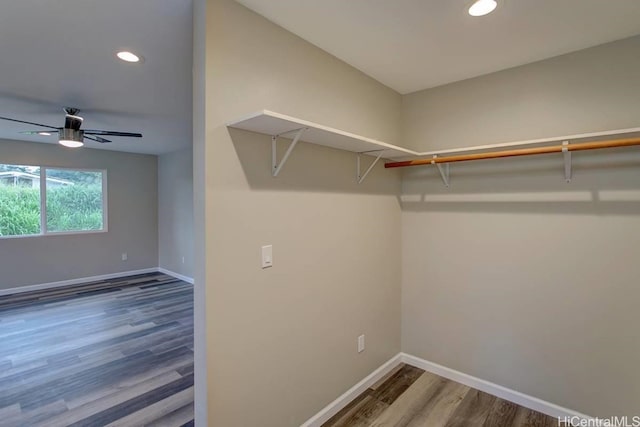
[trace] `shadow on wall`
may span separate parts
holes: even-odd
[[[273,177],[271,171],[272,164],[271,137],[247,131],[229,128],[228,131],[249,186],[252,190],[273,191],[293,191],[391,195],[399,195],[401,186],[400,171],[394,170],[385,170],[381,159],[361,185],[356,182],[356,154],[302,142],[297,145],[277,177]],[[280,138],[278,142],[278,159],[281,159],[290,143],[289,139]],[[362,169],[366,170],[375,158],[370,156],[362,156]]]
[[[567,183],[564,178],[564,163],[562,155],[544,155],[518,158],[486,160],[454,164],[450,164],[450,187],[446,188],[436,168],[432,166],[412,167],[403,169],[403,189],[400,198],[403,210],[417,212],[484,212],[604,215],[640,215],[640,148],[625,149],[596,150],[587,152],[573,153],[571,182]]]

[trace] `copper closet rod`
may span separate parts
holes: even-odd
[[[555,153],[562,153],[565,148],[568,152],[608,148],[635,146],[640,145],[640,137],[623,139],[582,143],[518,149],[458,155],[413,160],[396,162],[390,162],[385,164],[385,168],[392,168],[434,164],[443,163],[450,163],[475,160],[490,159],[531,155]]]

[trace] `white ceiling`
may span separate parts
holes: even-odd
[[[467,14],[471,0],[237,0],[243,4],[276,23],[364,72],[386,85],[404,94],[524,64],[635,35],[640,33],[640,0],[498,0],[499,5],[495,12],[484,17],[474,18]]]
[[[60,127],[64,122],[63,105],[81,108],[85,128],[139,132],[145,136],[140,140],[114,137],[111,144],[86,143],[88,147],[143,153],[160,154],[191,145],[192,0],[19,0],[0,3],[0,115]],[[0,138],[56,143],[56,137],[30,137],[18,134],[22,130],[36,130],[32,126],[0,121]],[[124,63],[115,58],[115,53],[124,47],[143,55],[145,62],[137,65]]]

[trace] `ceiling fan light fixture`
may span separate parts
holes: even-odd
[[[119,131],[88,129],[81,129],[83,122],[83,118],[78,115],[80,109],[69,107],[65,107],[65,120],[64,127],[57,128],[46,124],[42,124],[34,122],[0,116],[0,122],[7,121],[30,125],[38,127],[42,130],[26,131],[19,132],[24,135],[51,136],[55,131],[58,135],[58,142],[63,146],[75,148],[83,146],[85,138],[99,143],[109,143],[113,141],[103,138],[112,136],[130,138],[141,138],[144,136],[140,133]],[[53,130],[42,129],[43,128],[48,128]]]
[[[492,12],[496,9],[497,5],[497,0],[477,0],[469,7],[468,12],[471,16],[477,17],[486,15]]]
[[[142,58],[138,55],[134,54],[133,52],[127,51],[121,51],[117,53],[117,57],[123,61],[131,63],[138,63],[142,61]]]
[[[59,144],[69,148],[79,148],[85,145],[83,144],[85,143],[81,142],[72,140],[61,140],[63,139],[59,140]]]
[[[66,129],[61,129],[59,132],[59,144],[69,148],[78,148],[84,146],[84,133],[82,130]]]

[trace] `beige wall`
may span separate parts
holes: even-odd
[[[30,164],[59,167],[106,169],[108,182],[108,233],[101,233],[0,239],[0,289],[60,281],[92,276],[157,267],[158,257],[157,214],[157,156],[132,154],[93,149],[69,150],[57,145],[23,142],[0,141],[0,162],[12,164]],[[120,255],[127,251],[128,261],[122,261]]]
[[[158,161],[158,224],[159,246],[159,266],[176,273],[193,278],[193,150],[189,148],[159,156]]]
[[[561,56],[555,58],[404,96],[402,116],[403,146],[420,150],[438,149],[523,140],[633,127],[638,127],[638,94],[640,90],[638,71],[640,67],[640,36]]]
[[[571,184],[564,183],[562,156],[487,161],[451,165],[451,189],[445,189],[434,167],[407,169],[403,178],[402,261],[402,351],[592,416],[636,415],[640,398],[640,341],[637,334],[640,266],[636,259],[640,249],[640,153],[637,149],[574,153],[574,178]],[[635,126],[640,125],[640,37],[407,96],[404,103],[407,142],[420,149],[443,148]]]
[[[199,310],[206,327],[207,408],[209,426],[297,426],[400,350],[590,415],[634,414],[640,396],[635,366],[640,350],[633,326],[640,320],[634,307],[639,269],[634,261],[640,229],[640,156],[636,150],[575,154],[573,184],[564,184],[562,158],[554,157],[490,161],[452,166],[452,189],[444,189],[434,168],[418,168],[404,172],[402,214],[396,198],[400,182],[396,173],[377,168],[361,187],[353,182],[353,155],[302,143],[277,179],[271,178],[269,137],[225,128],[224,123],[265,108],[420,150],[446,148],[638,126],[640,37],[402,97],[346,65],[230,0],[207,0],[205,46],[195,43],[205,64],[205,77],[196,83],[195,110],[194,151],[196,254],[196,292],[205,304]],[[259,247],[274,244],[274,268],[260,270]],[[367,352],[357,355],[354,341],[361,332],[367,334]],[[205,405],[200,404],[199,419],[203,421]],[[397,281],[402,275],[402,299]]]
[[[399,176],[377,167],[362,185],[355,184],[355,155],[301,143],[277,179],[270,176],[270,137],[227,129],[225,123],[264,108],[384,140],[397,142],[400,95],[230,0],[209,0],[207,4],[206,73],[206,141],[195,140],[196,181],[204,180],[203,203],[196,201],[197,230],[202,227],[206,241],[200,245],[206,253],[206,308],[209,426],[296,427],[400,350],[400,235]],[[260,269],[260,246],[273,244],[274,268]],[[362,355],[356,352],[356,337],[364,332],[368,347]]]

